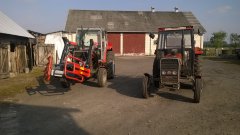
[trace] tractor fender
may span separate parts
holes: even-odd
[[[195,55],[202,55],[203,54],[203,50],[201,48],[197,47],[195,47]]]
[[[112,44],[113,43],[109,42],[107,44],[107,51],[111,51],[112,49]]]

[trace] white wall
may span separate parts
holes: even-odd
[[[158,34],[154,34],[155,36],[155,38],[153,39],[150,38],[148,33],[146,33],[145,36],[145,55],[154,55],[155,50],[157,45],[155,44],[154,43],[155,39],[156,41],[158,37]]]
[[[63,37],[67,37],[68,40],[72,42],[76,42],[76,33],[65,33],[64,32]]]
[[[203,48],[204,35],[201,35],[201,36],[197,34],[194,34],[194,39],[196,42],[195,47],[198,47]]]

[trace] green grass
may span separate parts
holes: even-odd
[[[17,94],[24,92],[26,89],[27,88],[37,86],[39,85],[39,83],[37,79],[38,78],[43,75],[43,68],[41,67],[36,67],[29,73],[25,73],[19,74],[15,77],[11,78],[3,79],[0,80],[0,102],[7,98],[13,97]]]

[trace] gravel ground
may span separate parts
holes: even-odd
[[[109,80],[108,85],[104,88],[97,87],[96,80],[93,79],[84,84],[75,84],[69,89],[62,89],[57,80],[49,84],[39,83],[42,85],[35,87],[27,88],[25,93],[19,95],[9,100],[9,102],[0,106],[0,135],[7,135],[76,135],[84,134],[89,135],[144,135],[148,134],[155,135],[163,134],[164,135],[171,135],[175,134],[182,135],[207,135],[211,134],[224,135],[239,135],[240,131],[240,65],[228,63],[229,62],[204,59],[202,61],[202,65],[204,81],[204,88],[200,104],[193,103],[193,91],[182,86],[181,90],[171,91],[167,88],[161,89],[159,94],[149,99],[142,99],[142,82],[143,72],[151,73],[153,60],[154,57],[116,57],[116,76],[114,80]]]

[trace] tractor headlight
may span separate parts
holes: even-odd
[[[172,71],[172,75],[177,75],[177,71]]]
[[[166,71],[162,71],[162,75],[166,75]]]

